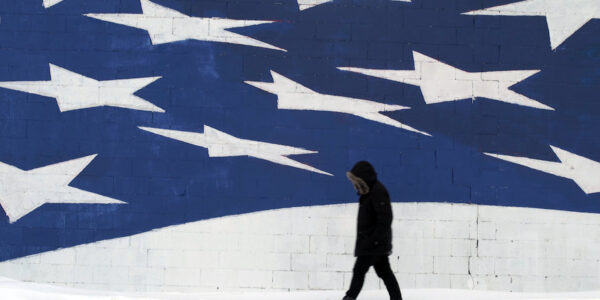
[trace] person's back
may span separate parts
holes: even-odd
[[[393,218],[390,199],[387,190],[380,182],[376,182],[367,195],[361,195],[360,200],[357,224],[357,239],[355,249],[355,256],[368,255],[387,255],[391,254],[392,246],[392,234],[391,225]]]
[[[384,282],[392,300],[398,300],[402,299],[398,284],[390,267],[388,257],[391,253],[392,247],[392,233],[391,226],[393,218],[390,197],[384,185],[377,180],[377,175],[371,164],[365,161],[357,163],[347,175],[349,180],[353,183],[355,189],[360,196],[359,201],[359,208],[357,224],[357,235],[355,249],[356,262],[353,271],[353,277],[350,288],[343,300],[355,300],[359,293],[364,282],[364,278],[370,266],[374,266],[376,273]]]

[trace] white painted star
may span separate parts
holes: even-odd
[[[319,152],[282,145],[237,138],[228,134],[205,125],[204,128],[204,133],[190,132],[144,127],[139,127],[140,129],[172,139],[208,149],[209,157],[219,157],[248,156],[257,158],[288,166],[326,175],[333,176],[332,174],[317,169],[311,166],[298,162],[287,157],[289,155],[312,154]]]
[[[43,4],[45,8],[48,8],[57,4],[63,1],[64,0],[43,0]]]
[[[324,111],[350,114],[373,121],[430,136],[428,133],[413,128],[385,115],[380,112],[395,111],[410,108],[398,105],[390,105],[367,100],[340,96],[321,94],[303,86],[271,70],[274,83],[245,81],[246,83],[278,96],[278,109],[301,110]]]
[[[158,5],[148,0],[141,0],[143,14],[86,14],[86,16],[105,21],[138,28],[148,31],[151,40],[154,45],[179,41],[190,39],[237,44],[285,51],[285,50],[252,38],[228,31],[226,30],[232,28],[249,26],[268,23],[272,23],[272,21],[238,20],[232,19],[210,18],[191,17],[183,14],[175,10]]]
[[[600,18],[600,1],[596,0],[527,0],[519,2],[501,5],[485,9],[468,12],[463,14],[472,15],[509,16],[542,16],[546,17],[548,27],[550,36],[551,48],[555,49],[588,22],[595,18]]]
[[[414,51],[413,52],[415,70],[384,70],[343,67],[339,69],[404,83],[420,86],[425,102],[429,104],[482,97],[503,102],[541,109],[554,110],[553,108],[508,89],[512,86],[539,72],[539,70],[528,70],[481,72],[466,72]]]
[[[42,167],[27,171],[22,170],[13,166],[0,162],[0,204],[9,218],[10,223],[15,222],[24,216],[46,203],[65,203],[88,204],[124,204],[125,202],[117,200],[97,194],[85,191],[69,186],[69,184],[97,155],[88,156]]]
[[[328,2],[332,2],[334,0],[297,0],[299,9],[303,10],[317,6]],[[392,0],[390,1],[401,2],[411,2],[411,0]]]
[[[50,64],[50,70],[51,80],[47,81],[30,81],[0,82],[0,87],[49,97],[56,98],[57,103],[61,112],[80,109],[103,106],[111,106],[137,110],[164,112],[164,110],[145,100],[133,94],[161,77],[151,77],[128,79],[100,81],[78,74],[54,65]]]
[[[485,153],[484,154],[540,171],[573,180],[586,194],[596,193],[600,192],[600,163],[564,150],[557,147],[551,146],[552,149],[559,158],[560,162],[547,161],[522,157]]]

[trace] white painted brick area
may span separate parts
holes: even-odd
[[[98,242],[31,256],[0,263],[0,275],[21,280],[109,290],[157,292],[162,291],[260,290],[342,290],[348,287],[352,276],[354,240],[357,204],[283,209],[184,224],[151,231],[133,236]],[[405,288],[457,288],[512,291],[574,291],[600,289],[600,219],[599,215],[536,209],[436,203],[394,203],[394,250],[390,262],[401,286]],[[380,289],[385,287],[371,270],[367,276],[364,289]]]

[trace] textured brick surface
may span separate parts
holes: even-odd
[[[402,287],[487,289],[511,291],[568,291],[600,289],[600,225],[598,193],[583,193],[578,181],[505,163],[482,154],[489,151],[558,162],[548,144],[557,144],[591,158],[598,157],[598,21],[590,21],[558,49],[549,43],[548,24],[543,18],[496,18],[461,14],[507,1],[452,0],[372,1],[339,0],[257,1],[159,1],[182,16],[141,16],[139,1],[65,1],[50,10],[42,9],[41,0],[0,0],[0,82],[50,80],[49,63],[58,64],[100,81],[161,75],[161,80],[134,93],[169,112],[135,112],[110,106],[65,112],[60,99],[0,88],[0,161],[26,171],[99,152],[99,156],[69,186],[128,202],[127,206],[43,205],[18,222],[0,216],[0,275],[24,280],[100,289],[147,291],[344,289],[351,280],[357,209],[351,189],[342,175],[354,161],[365,158],[373,159],[394,201],[394,251],[389,260]],[[283,142],[317,150],[319,155],[301,157],[298,161],[336,172],[331,178],[248,157],[209,157],[207,151],[171,141],[154,140],[137,128],[140,124],[186,130],[201,128],[208,123],[257,139]],[[272,94],[251,87],[246,81],[274,82],[273,69],[297,82],[283,89],[292,99],[343,97],[412,107],[383,115],[433,132],[433,138],[409,134],[403,129],[342,114],[281,110]],[[0,170],[0,201],[41,192],[40,185],[19,186],[10,171]],[[88,18],[83,13],[135,12],[135,23],[151,25],[158,33]],[[547,101],[556,111],[548,112],[496,101],[514,96],[512,92]],[[251,19],[269,21],[268,26],[218,30],[218,18]],[[507,70],[541,70],[526,83],[491,72]],[[79,96],[95,103],[99,96],[121,95],[122,89],[84,91]],[[391,70],[378,78],[337,69],[347,67]],[[410,83],[433,75],[451,75],[435,81],[434,92]],[[247,35],[288,51],[247,46]],[[367,277],[365,289],[384,288],[372,271]],[[444,101],[456,86],[466,86],[466,96]],[[403,77],[408,84],[391,81],[394,70],[413,71]],[[210,18],[190,27],[187,16]],[[350,100],[344,108],[356,114],[358,105]],[[178,38],[169,43],[158,43],[169,34]],[[71,193],[44,196],[58,201]],[[68,87],[84,87],[79,76]],[[210,42],[189,38],[204,33]],[[52,84],[54,92],[67,88],[62,84]],[[127,108],[137,111],[145,107],[138,103]],[[442,63],[457,67],[436,69]],[[22,210],[27,200],[15,203]],[[81,107],[85,102],[66,103]]]
[[[349,286],[354,259],[351,251],[354,237],[356,204],[286,209],[178,225],[133,236],[104,241],[40,254],[0,263],[0,275],[20,279],[82,287],[100,287],[104,289],[148,291],[193,291],[223,289],[253,290],[257,289],[294,290],[317,289],[343,289]],[[457,288],[523,291],[569,291],[599,288],[600,262],[596,246],[600,243],[600,220],[583,213],[557,213],[538,209],[494,207],[454,204],[435,204],[438,211],[479,211],[480,214],[447,214],[443,221],[432,222],[438,218],[429,208],[431,204],[394,203],[395,224],[410,224],[410,228],[418,228],[415,223],[423,224],[425,229],[418,234],[407,236],[398,230],[394,231],[394,251],[389,260],[401,286],[408,288]],[[255,223],[290,223],[303,218],[325,226],[336,224],[335,232],[324,236],[322,231],[280,234],[275,229],[272,234],[264,234],[261,228],[251,228]],[[371,269],[365,285],[367,289],[384,288]],[[495,238],[488,232],[489,228],[502,228],[509,239]],[[561,233],[554,237],[536,238],[547,234],[548,227]],[[468,226],[475,226],[475,236],[468,235]],[[485,230],[476,230],[483,222]],[[344,226],[338,226],[338,220],[343,220]],[[554,214],[553,218],[546,218],[546,214]],[[436,235],[443,230],[444,236]],[[587,226],[582,232],[580,226]]]

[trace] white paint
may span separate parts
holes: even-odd
[[[333,0],[298,0],[298,6],[300,11],[307,9],[332,1]]]
[[[233,290],[246,293],[253,290],[308,289],[320,284],[318,278],[326,278],[330,286],[320,288],[339,289],[348,287],[354,261],[353,250],[355,239],[357,203],[338,205],[303,207],[273,210],[175,225],[138,234],[37,254],[0,263],[0,276],[42,283],[49,283],[108,291],[112,290],[146,292],[192,292]],[[595,214],[525,208],[440,203],[393,203],[393,217],[394,251],[389,260],[402,289],[429,288],[442,288],[509,291],[516,292],[556,292],[600,290],[600,218]],[[367,275],[365,290],[384,288],[372,270]]]
[[[285,50],[252,38],[228,31],[232,28],[250,26],[268,23],[272,23],[274,21],[238,20],[232,19],[212,18],[190,17],[170,8],[164,7],[147,0],[141,0],[143,14],[94,14],[96,13],[85,14],[86,16],[109,22],[115,23],[127,26],[134,27],[148,31],[151,40],[154,45],[179,41],[190,39],[237,44],[285,51]]]
[[[184,293],[120,293],[97,290],[80,289],[18,281],[0,277],[0,294],[7,299],[32,300],[79,300],[83,299],[92,300],[131,300],[135,299],[154,300],[229,300],[233,299],[238,300],[338,300],[345,292],[344,290],[326,291],[295,292],[276,291],[236,292]],[[404,299],[419,300],[441,299],[448,300],[495,300],[518,299],[584,299],[591,300],[600,298],[600,292],[587,292],[554,294],[550,293],[540,294],[505,292],[474,291],[458,290],[436,289],[419,290],[413,289],[402,289]],[[375,300],[384,299],[388,296],[386,291],[381,290],[377,291],[363,291],[360,295],[360,300]]]
[[[49,97],[56,98],[57,103],[61,112],[103,106],[110,106],[138,110],[160,112],[164,112],[164,110],[145,100],[133,94],[161,77],[151,77],[128,79],[100,81],[81,75],[57,66],[50,64],[51,81],[30,81],[0,82],[0,87]]]
[[[332,0],[298,0],[298,6],[300,11],[307,9],[326,3],[334,1]],[[391,0],[389,1],[398,2],[411,2],[411,0]]]
[[[556,162],[533,159],[524,157],[520,157],[496,154],[484,153],[491,156],[517,164],[547,173],[573,180],[586,194],[596,193],[600,192],[600,163],[564,150],[557,147],[550,146],[561,162]]]
[[[43,0],[43,4],[45,8],[48,8],[57,4],[63,1],[64,0]]]
[[[550,107],[511,90],[508,88],[539,72],[539,70],[500,71],[486,72],[467,72],[456,68],[417,52],[413,51],[415,70],[380,70],[349,67],[340,67],[339,69],[404,83],[420,87],[426,103],[428,104],[452,101],[471,98],[482,97],[503,102],[542,109],[555,110]]]
[[[312,154],[319,152],[294,147],[269,143],[238,138],[204,125],[204,133],[190,132],[144,127],[138,127],[141,129],[159,135],[208,149],[209,157],[219,157],[248,156],[273,162],[279,164],[306,170],[317,173],[332,176],[334,175],[288,158],[289,155]]]
[[[551,47],[554,50],[588,22],[593,19],[600,18],[600,1],[594,0],[526,0],[519,2],[501,5],[485,9],[468,12],[463,14],[472,15],[509,16],[544,16],[546,19],[550,36]]]
[[[46,203],[108,204],[124,204],[124,202],[97,194],[85,191],[69,186],[69,183],[79,175],[83,170],[97,155],[91,155],[26,171],[13,166],[0,162],[0,204],[9,218],[9,222],[13,223],[42,205]]]
[[[367,100],[340,96],[321,94],[299,84],[271,70],[274,83],[246,81],[244,82],[260,89],[278,96],[278,109],[301,110],[324,111],[350,114],[373,121],[430,136],[427,132],[420,131],[382,114],[381,112],[409,109],[409,107],[385,104]]]

